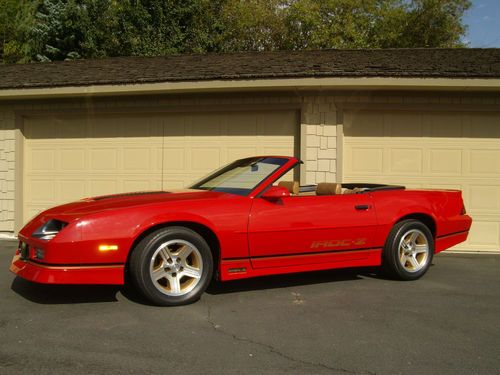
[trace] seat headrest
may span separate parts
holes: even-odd
[[[337,183],[318,183],[316,189],[316,195],[334,195],[341,194],[342,192],[342,188],[341,184]]]
[[[280,181],[278,184],[278,186],[285,188],[291,193],[289,194],[297,195],[299,192],[299,182],[297,181]]]

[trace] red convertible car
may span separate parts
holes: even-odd
[[[9,269],[17,275],[32,282],[55,284],[123,284],[129,279],[147,299],[158,305],[179,305],[196,301],[207,287],[213,277],[224,281],[266,275],[360,266],[381,266],[395,278],[411,281],[422,276],[430,266],[434,254],[466,240],[472,220],[466,214],[460,191],[444,190],[408,190],[402,186],[324,183],[302,186],[293,181],[275,183],[286,173],[301,163],[296,157],[261,156],[238,160],[216,171],[185,190],[129,193],[90,198],[49,209],[32,219],[19,233],[19,245]]]

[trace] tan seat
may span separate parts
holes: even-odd
[[[292,195],[298,195],[299,191],[299,182],[297,181],[280,181],[278,184],[279,188],[280,187],[286,188]]]
[[[363,191],[363,189],[356,187],[352,189],[344,189],[346,190],[342,193],[345,194],[356,194],[362,191]]]
[[[342,193],[342,188],[341,184],[337,183],[318,183],[316,189],[316,195],[320,196],[323,195],[337,195]]]

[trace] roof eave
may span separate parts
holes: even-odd
[[[0,100],[77,97],[111,96],[122,95],[143,95],[177,93],[202,93],[225,92],[264,91],[291,91],[363,90],[392,91],[390,90],[404,91],[500,91],[500,78],[407,78],[385,77],[340,78],[330,77],[322,77],[320,78],[296,78],[274,79],[192,81],[124,84],[52,87],[0,89]]]

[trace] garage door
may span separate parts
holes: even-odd
[[[139,116],[125,115],[96,116],[89,118],[65,116],[25,118],[23,131],[25,135],[23,169],[24,176],[23,183],[24,221],[42,210],[55,205],[84,197],[121,192],[182,188],[214,169],[238,158],[266,154],[295,155],[294,137],[298,124],[297,114],[293,111],[250,112],[144,115]]]
[[[402,184],[414,188],[449,188],[462,190],[467,210],[474,220],[468,243],[457,246],[456,250],[493,251],[500,249],[500,113],[454,113],[375,111],[353,112],[346,113],[344,132],[344,181],[374,182]]]

